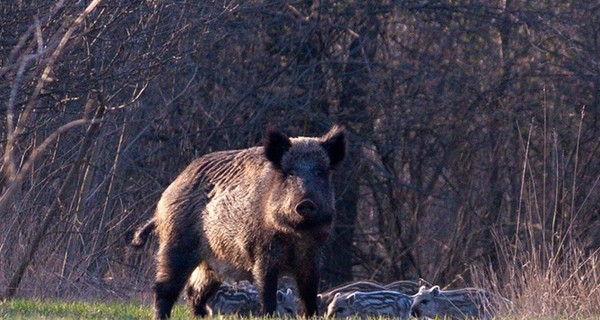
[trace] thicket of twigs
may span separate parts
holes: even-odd
[[[275,125],[292,135],[318,135],[336,122],[349,128],[351,143],[349,158],[335,176],[339,211],[335,237],[325,257],[324,287],[354,278],[384,281],[421,278],[444,286],[487,285],[506,295],[523,297],[523,306],[543,314],[544,304],[527,305],[528,296],[551,294],[575,302],[598,296],[600,131],[600,7],[592,1],[439,1],[224,1],[44,0],[0,3],[0,145],[2,155],[0,177],[0,288],[5,296],[67,296],[138,297],[150,284],[154,243],[138,254],[126,248],[132,229],[150,216],[163,188],[194,158],[211,151],[259,145],[267,124]]]

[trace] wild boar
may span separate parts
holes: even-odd
[[[383,285],[370,281],[366,281],[358,281],[346,283],[335,287],[328,290],[320,293],[317,295],[318,313],[320,315],[324,315],[327,310],[327,308],[337,294],[352,293],[358,291],[366,292],[371,291],[379,291],[387,289]]]
[[[419,292],[420,286],[420,280],[419,282],[407,280],[400,280],[384,285],[387,291],[388,290],[392,290],[409,295],[413,295]]]
[[[395,291],[389,290],[375,291],[364,292],[358,291],[354,292],[338,293],[335,295],[333,300],[329,305],[326,314],[326,318],[334,317],[338,318],[359,317],[362,319],[366,319],[370,317],[382,317],[391,318],[408,319],[411,313],[412,297],[408,295]]]
[[[289,275],[296,280],[299,296],[307,315],[316,315],[321,249],[330,234],[335,217],[334,194],[331,179],[332,172],[345,157],[347,146],[345,129],[336,125],[321,137],[289,137],[277,130],[268,129],[264,145],[246,149],[214,152],[196,159],[169,185],[160,198],[153,218],[145,230],[154,230],[158,237],[159,247],[156,257],[157,269],[154,287],[155,299],[154,306],[156,318],[167,318],[182,289],[187,285],[186,294],[195,315],[207,315],[206,303],[225,278],[240,280],[253,278],[257,286],[262,314],[274,315],[277,304],[277,283],[280,276]]]
[[[418,293],[413,296],[412,315],[418,318],[435,318],[460,319],[492,319],[499,306],[499,302],[510,302],[502,297],[496,296],[483,289],[475,288],[465,288],[454,290],[441,290],[439,286],[434,286],[430,288],[421,287]]]
[[[243,282],[232,284],[223,283],[212,297],[208,300],[207,305],[208,315],[213,317],[219,315],[236,315],[246,317],[256,315],[259,311],[258,293],[256,287],[249,283],[246,285],[238,285]],[[288,288],[283,290],[277,290],[277,306],[275,315],[278,317],[295,317],[297,313],[296,298],[292,290]]]

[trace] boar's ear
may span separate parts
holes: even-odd
[[[353,306],[355,302],[355,294],[352,294],[348,296],[347,301],[347,302],[349,306]]]
[[[322,295],[321,294],[317,294],[317,304],[320,305],[322,304],[324,299]]]
[[[345,130],[343,126],[338,125],[334,125],[326,134],[321,137],[321,145],[326,151],[329,157],[332,170],[344,159],[347,151],[347,146]]]
[[[285,135],[276,129],[271,127],[267,131],[266,138],[264,144],[264,152],[267,159],[274,164],[277,168],[281,168],[281,161],[285,153],[289,150],[291,146],[291,142],[289,138]]]

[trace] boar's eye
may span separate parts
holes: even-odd
[[[294,169],[290,169],[287,173],[289,177],[295,177],[297,174],[295,170]]]

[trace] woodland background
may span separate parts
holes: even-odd
[[[349,132],[350,154],[336,175],[338,217],[335,235],[325,255],[323,288],[353,279],[392,280],[421,278],[433,284],[453,286],[473,285],[490,278],[499,291],[527,278],[515,276],[527,269],[567,273],[554,290],[563,290],[564,280],[592,283],[591,293],[599,291],[600,201],[600,5],[597,1],[489,0],[344,1],[40,0],[1,2],[0,7],[0,293],[5,296],[131,298],[150,293],[156,238],[140,253],[127,247],[133,229],[150,217],[162,191],[192,159],[212,151],[260,145],[267,125],[274,125],[291,135],[322,135],[332,123],[344,124]]]

